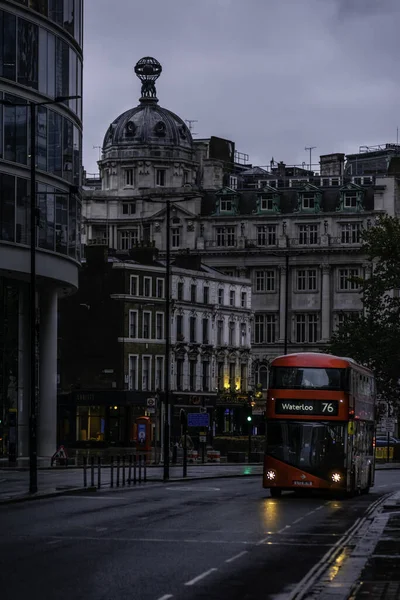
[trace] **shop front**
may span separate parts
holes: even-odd
[[[228,390],[224,390],[217,395],[216,406],[216,435],[233,435],[238,436],[247,435],[248,427],[247,419],[249,398],[247,394],[243,394]]]
[[[158,398],[150,398],[149,393],[112,390],[108,391],[79,391],[66,394],[58,394],[58,444],[70,448],[85,448],[130,447],[135,448],[140,446],[138,424],[143,417],[148,417],[150,428],[151,445],[157,445],[157,437],[159,414]]]

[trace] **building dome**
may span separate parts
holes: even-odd
[[[159,62],[152,58],[146,56],[135,65],[135,72],[142,82],[142,95],[138,106],[126,111],[115,119],[109,127],[103,141],[103,151],[105,156],[116,147],[128,148],[155,147],[180,149],[187,152],[192,152],[193,144],[191,132],[183,120],[172,112],[158,105],[158,100],[156,96],[155,81],[163,70]]]

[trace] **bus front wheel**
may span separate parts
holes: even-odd
[[[270,494],[272,498],[277,498],[281,496],[282,492],[283,491],[279,488],[270,488]]]

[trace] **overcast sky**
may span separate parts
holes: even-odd
[[[290,164],[309,163],[309,154],[303,148],[314,145],[313,162],[318,162],[320,154],[358,151],[358,147],[396,141],[396,128],[400,126],[399,101],[400,94],[399,49],[400,0],[113,0],[85,0],[84,87],[84,166],[89,173],[97,171],[98,150],[92,147],[101,145],[108,125],[122,112],[138,104],[140,84],[132,69],[142,56],[153,56],[161,62],[163,71],[157,83],[157,95],[161,105],[178,114],[181,118],[199,120],[193,125],[198,137],[219,136],[235,141],[237,151],[248,153],[251,164],[266,165],[272,157]]]

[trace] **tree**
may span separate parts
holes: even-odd
[[[371,265],[371,276],[366,278],[352,278],[359,283],[363,306],[363,314],[345,317],[344,322],[332,336],[328,351],[337,355],[348,356],[372,369],[376,373],[378,392],[384,400],[394,405],[400,406],[400,259],[400,219],[383,215],[375,226],[363,232],[361,253],[366,255]]]

